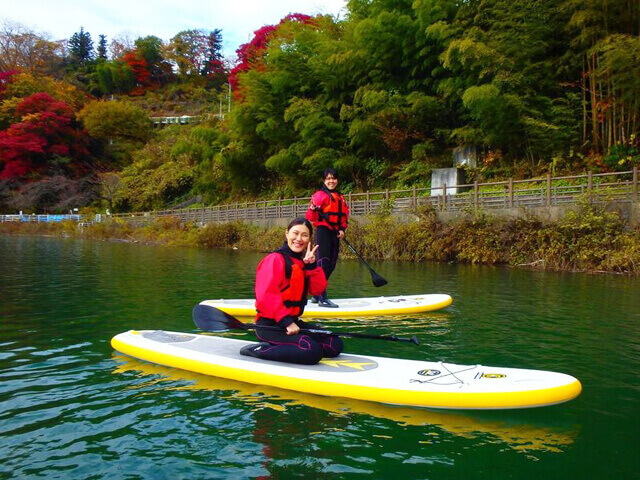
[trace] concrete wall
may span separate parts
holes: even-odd
[[[519,218],[529,218],[533,216],[547,222],[555,222],[561,218],[570,210],[576,210],[579,208],[576,204],[558,206],[530,207],[526,209],[520,208],[508,208],[484,210],[483,212],[492,218],[508,220]],[[634,203],[612,203],[607,205],[606,210],[610,212],[615,212],[632,227],[640,226],[640,203],[636,202]],[[436,211],[437,215],[439,219],[445,222],[455,221],[468,216],[468,213],[461,211]],[[392,216],[397,220],[404,222],[411,222],[420,221],[416,215],[409,213],[396,213]],[[366,224],[371,220],[367,217],[354,217],[360,224]]]
[[[568,205],[519,208],[506,208],[481,210],[491,218],[510,220],[517,218],[527,218],[534,216],[544,221],[553,222],[561,218],[567,211],[579,208],[576,204],[566,204]],[[609,212],[616,212],[632,226],[640,226],[640,202],[631,203],[609,203],[606,208]],[[285,229],[292,218],[242,220],[267,229],[278,227]],[[436,211],[438,218],[444,222],[455,221],[470,215],[464,211]],[[397,220],[406,223],[419,221],[419,217],[411,213],[404,212],[400,213],[393,213],[392,217]],[[361,224],[365,225],[371,221],[372,216],[351,216]]]
[[[431,179],[431,196],[435,196],[442,195],[445,183],[447,187],[447,194],[455,194],[461,191],[457,186],[465,184],[465,174],[463,169],[455,168],[447,168],[433,169]]]

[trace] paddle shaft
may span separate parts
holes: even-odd
[[[193,312],[193,319],[197,327],[206,331],[218,331],[230,329],[245,330],[265,329],[282,331],[283,329],[277,326],[260,326],[253,324],[247,324],[242,322],[231,315],[214,307],[207,305],[195,305]],[[313,328],[315,329],[300,329],[300,332],[305,333],[331,335],[359,338],[373,339],[393,341],[408,342],[418,345],[419,341],[415,335],[410,338],[403,338],[392,335],[378,335],[326,330]]]
[[[375,273],[371,266],[365,261],[351,245],[346,239],[344,236],[342,239],[347,246],[354,254],[370,271],[370,272]]]
[[[376,272],[373,269],[358,253],[353,247],[347,240],[346,237],[343,236],[342,240],[358,259],[367,267],[370,272],[374,286],[379,287],[386,285],[388,282]],[[319,216],[324,220],[330,223],[327,217],[324,212],[318,211]]]

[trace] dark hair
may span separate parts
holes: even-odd
[[[323,181],[329,175],[334,175],[332,176],[336,179],[338,179],[338,175],[336,171],[332,168],[326,168],[323,173]]]
[[[292,228],[297,225],[303,225],[307,227],[309,231],[310,235],[310,237],[313,237],[313,227],[309,220],[306,219],[306,218],[300,217],[292,220],[287,227],[287,231],[288,231]]]

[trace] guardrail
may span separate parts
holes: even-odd
[[[640,201],[639,169],[635,167],[632,171],[557,177],[548,176],[544,178],[456,185],[459,193],[447,193],[447,186],[346,194],[346,198],[352,216],[363,216],[378,212],[382,208],[391,213],[408,212],[418,207],[429,205],[440,211],[459,211],[469,209],[491,209],[548,207],[575,203],[580,198],[588,197],[591,202],[609,202],[628,203]],[[174,217],[184,222],[212,223],[239,220],[259,220],[300,217],[306,213],[311,197],[296,197],[287,199],[264,200],[199,208],[186,208],[95,216],[89,221],[96,222],[107,219],[116,219],[138,223],[145,223],[161,217]],[[89,220],[79,215],[0,215],[0,222],[15,221],[57,221],[70,220],[80,222]]]
[[[459,211],[467,209],[526,208],[564,205],[573,203],[586,196],[593,202],[620,202],[627,203],[640,201],[638,167],[631,171],[601,174],[555,177],[548,176],[536,179],[466,184],[455,186],[460,193],[455,194],[447,193],[447,186],[346,194],[346,199],[352,215],[361,216],[372,214],[383,208],[394,213],[411,211],[417,207],[429,205],[440,211]],[[191,209],[187,208],[118,214],[112,214],[111,218],[137,222],[151,221],[156,218],[171,216],[185,222],[197,222],[204,223],[285,218],[293,218],[304,215],[308,208],[311,197],[295,197],[286,199],[264,200]],[[432,195],[433,190],[440,194]]]
[[[78,214],[15,214],[13,215],[0,215],[0,222],[50,222],[73,221],[78,222],[82,220],[82,216]]]

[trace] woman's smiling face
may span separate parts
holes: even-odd
[[[310,241],[310,232],[308,228],[303,224],[293,226],[288,230],[287,230],[285,235],[289,248],[296,253],[300,253],[304,251],[307,247]]]
[[[332,174],[328,174],[324,179],[324,184],[329,190],[333,190],[337,187],[338,183],[338,179]]]

